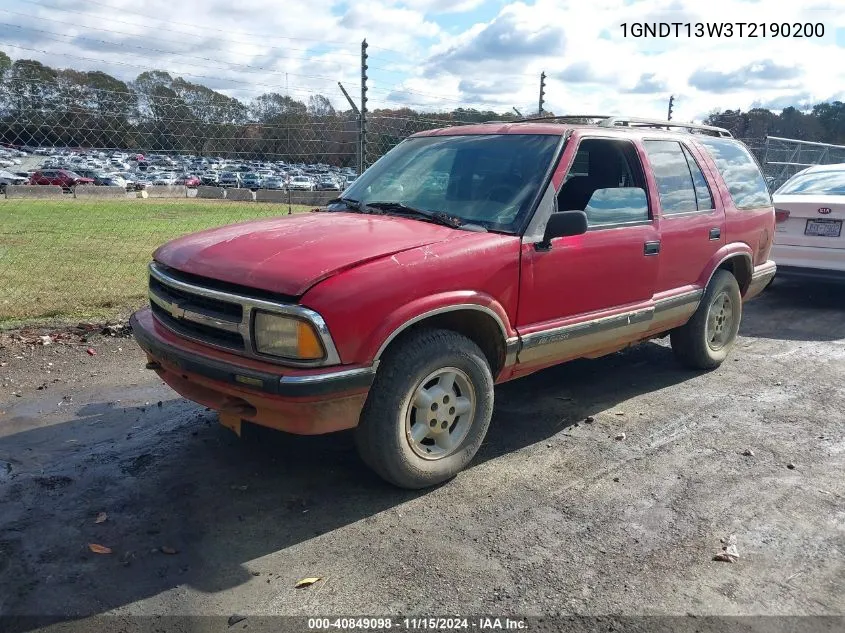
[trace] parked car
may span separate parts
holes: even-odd
[[[185,187],[190,188],[194,188],[198,187],[202,183],[200,178],[194,175],[187,174],[183,174],[176,177],[174,184],[187,186]]]
[[[154,173],[151,180],[151,184],[155,186],[165,186],[172,185],[176,184],[177,177],[175,174],[167,172]]]
[[[785,276],[845,280],[845,238],[842,227],[845,216],[845,164],[829,164],[810,167],[800,172],[785,182],[773,195],[777,224],[774,238],[773,257],[778,263],[778,276]]]
[[[285,180],[283,177],[274,175],[272,176],[268,176],[264,178],[262,184],[262,188],[267,189],[280,190],[285,188]]]
[[[217,172],[211,171],[203,173],[200,177],[201,183],[208,186],[216,186],[219,180],[219,176]]]
[[[484,439],[494,407],[494,385],[571,359],[602,356],[642,341],[668,335],[679,363],[698,370],[718,368],[735,345],[744,301],[758,295],[777,271],[769,256],[776,217],[760,168],[746,147],[720,128],[607,117],[594,127],[550,122],[473,125],[420,133],[395,146],[323,212],[265,219],[181,237],[157,249],[149,269],[150,307],[133,315],[132,330],[157,374],[182,395],[218,411],[220,422],[239,433],[244,421],[306,435],[353,428],[360,457],[380,476],[398,486],[417,489],[443,482],[467,466]],[[449,181],[445,188],[430,186],[432,165]]]
[[[249,172],[242,175],[241,180],[241,187],[248,188],[252,190],[256,190],[262,187],[262,177],[258,174],[253,172]]]
[[[94,179],[83,177],[76,173],[65,169],[56,169],[54,170],[44,170],[36,171],[30,179],[30,184],[37,185],[52,185],[61,186],[64,190],[69,190],[77,185],[94,184]]]
[[[314,181],[310,178],[306,176],[293,176],[288,183],[288,189],[294,190],[315,191],[315,186]]]
[[[236,188],[241,187],[241,177],[239,173],[231,171],[225,171],[220,174],[217,185],[221,187]]]
[[[334,178],[328,177],[322,177],[316,181],[315,190],[322,191],[339,190],[340,188]]]
[[[7,185],[23,185],[29,180],[6,170],[0,170],[0,193],[5,193]]]
[[[124,189],[126,188],[126,182],[121,178],[116,176],[106,175],[102,175],[95,179],[94,184],[98,186],[111,186],[120,187]]]

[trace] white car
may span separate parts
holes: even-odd
[[[293,176],[288,183],[288,190],[294,190],[315,191],[315,186],[313,180],[306,176]]]
[[[785,182],[773,195],[774,206],[776,211],[776,227],[772,256],[777,263],[779,276],[795,276],[845,280],[845,235],[842,230],[845,217],[845,163],[841,164],[817,165],[803,170]]]

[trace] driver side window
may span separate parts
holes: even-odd
[[[624,140],[606,139],[583,139],[580,143],[572,164],[557,195],[558,211],[581,210],[586,212],[589,228],[649,221],[650,217],[642,166],[633,143]]]

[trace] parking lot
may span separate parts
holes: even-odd
[[[845,610],[845,383],[845,292],[839,287],[777,282],[762,297],[747,305],[737,347],[722,368],[710,373],[687,372],[676,365],[665,341],[645,344],[603,359],[578,361],[497,388],[495,413],[488,437],[473,465],[449,484],[423,492],[399,491],[383,483],[358,462],[349,434],[300,438],[249,427],[241,440],[218,425],[214,414],[177,397],[150,372],[132,338],[74,334],[49,346],[30,345],[6,334],[0,341],[0,615],[51,615],[70,620],[98,614],[301,615],[445,615],[454,613],[624,615],[841,615]],[[734,534],[739,558],[733,563],[712,560]],[[304,577],[320,577],[310,588],[293,588]],[[11,630],[27,629],[27,619],[11,620]],[[111,554],[92,553],[90,543],[109,547]]]

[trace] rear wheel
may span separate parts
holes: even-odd
[[[382,362],[356,431],[356,443],[362,460],[385,480],[399,487],[417,489],[435,485],[453,477],[472,460],[487,433],[493,409],[493,377],[485,356],[475,343],[456,333],[445,330],[425,330],[412,334],[392,347]]]
[[[735,343],[741,320],[742,310],[742,300],[739,287],[735,277],[729,272],[721,269],[716,271],[707,288],[697,310],[686,324],[672,331],[670,338],[673,351],[676,357],[684,366],[695,369],[712,369],[718,367],[725,359]]]

